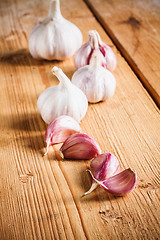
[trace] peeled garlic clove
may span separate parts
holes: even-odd
[[[74,55],[78,48],[79,49],[82,44],[82,35],[78,27],[64,18],[61,14],[59,0],[51,0],[50,5],[50,7],[48,15],[43,21],[35,26],[31,31],[29,38],[29,50],[32,56],[37,59],[58,60],[62,60],[68,58],[69,58]]]
[[[101,65],[111,71],[112,71],[116,68],[117,62],[116,56],[110,47],[102,41],[97,31],[95,30],[90,30],[88,33],[89,37],[88,42],[82,45],[78,50],[75,55],[74,61],[76,68],[79,68],[89,64],[93,53],[94,53],[94,50],[98,49],[100,54],[101,54]]]
[[[60,82],[58,85],[50,87],[44,90],[39,97],[37,102],[37,106],[42,118],[45,122],[49,124],[50,123],[58,117],[62,115],[67,115],[73,117],[78,123],[84,117],[87,111],[88,106],[88,102],[86,97],[84,93],[77,87],[73,84],[71,82],[61,69],[55,66],[52,70],[53,74],[58,78]]]
[[[112,73],[106,69],[101,66],[101,53],[99,53],[99,50],[95,50],[93,54],[92,55],[90,64],[80,68],[73,74],[72,79],[72,83],[74,84],[82,90],[87,97],[88,101],[91,103],[96,103],[100,101],[103,101],[113,96],[116,86],[116,81]]]
[[[129,168],[111,177],[106,179],[107,180],[99,181],[95,178],[91,172],[92,171],[89,171],[93,179],[102,187],[108,192],[112,194],[117,196],[121,196],[130,192],[134,189],[136,184],[137,178],[137,177],[136,173]]]
[[[67,138],[60,149],[60,151],[65,159],[79,159],[84,160],[91,159],[97,156],[101,153],[101,150],[97,142],[92,138],[85,134],[81,133],[76,133]]]
[[[64,142],[69,136],[73,134],[81,131],[81,130],[80,126],[76,120],[69,116],[65,115],[58,117],[54,120],[54,121],[50,123],[45,134],[45,141],[47,144],[47,152],[43,155],[46,155],[48,152],[48,147],[51,145]]]
[[[90,166],[92,170],[93,175],[98,181],[102,181],[120,172],[120,167],[118,159],[112,154],[107,152],[99,155],[91,161]],[[93,180],[91,187],[85,194],[84,192],[84,196],[92,192],[93,190],[97,188],[99,184]]]

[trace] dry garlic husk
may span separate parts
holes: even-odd
[[[71,159],[86,160],[91,159],[97,156],[101,153],[101,150],[98,144],[94,139],[90,137],[86,134],[82,133],[77,133],[73,134],[65,140],[65,141],[60,149],[60,153],[64,159]]]
[[[91,169],[94,177],[99,181],[101,181],[105,180],[110,177],[116,175],[114,174],[118,174],[120,171],[120,167],[118,159],[112,154],[108,152],[107,153],[103,153],[99,155],[91,161],[90,166]],[[90,193],[100,185],[95,181],[93,179],[91,187],[85,194],[84,192],[84,196]]]
[[[48,152],[48,147],[51,145],[64,142],[69,136],[75,133],[77,133],[81,131],[80,125],[79,124],[76,120],[71,117],[66,115],[64,115],[57,117],[55,120],[50,123],[46,131],[45,136],[45,141],[47,144],[47,151],[45,154],[45,156]]]
[[[113,96],[116,86],[116,81],[112,73],[108,70],[101,66],[101,54],[97,48],[97,50],[96,49],[92,55],[92,56],[90,64],[80,68],[73,74],[72,79],[72,83],[76,85],[78,87],[84,92],[87,97],[88,101],[91,103],[95,103],[101,101],[103,101]]]
[[[102,41],[97,31],[96,30],[92,30],[88,32],[89,37],[88,42],[82,45],[78,50],[75,55],[74,61],[76,68],[79,68],[84,66],[90,64],[91,57],[97,47],[101,55],[101,65],[111,71],[112,71],[116,68],[117,62],[116,56],[110,47]]]
[[[70,57],[74,55],[74,54],[77,50],[82,44],[82,35],[78,27],[64,18],[61,14],[59,0],[51,0],[50,5],[50,7],[48,15],[43,21],[35,26],[31,31],[29,38],[29,50],[32,56],[37,59],[58,60],[62,60]]]
[[[52,70],[53,74],[58,78],[60,82],[58,85],[50,87],[44,90],[39,97],[37,102],[37,106],[42,118],[45,122],[49,124],[50,123],[58,117],[62,115],[67,115],[73,117],[78,123],[84,117],[87,111],[88,106],[88,102],[86,97],[84,93],[77,87],[73,84],[71,82],[67,76],[65,75],[61,69],[55,66]]]

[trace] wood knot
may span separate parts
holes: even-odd
[[[129,24],[130,25],[135,29],[139,30],[141,25],[141,21],[140,21],[134,17],[132,16],[130,16],[127,20],[120,22],[123,24]]]
[[[25,174],[21,174],[19,177],[19,179],[22,183],[26,183],[33,178],[33,174],[29,171],[29,172]]]

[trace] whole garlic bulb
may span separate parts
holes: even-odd
[[[116,85],[116,81],[112,73],[103,67],[101,65],[101,54],[100,56],[99,50],[95,50],[92,56],[90,65],[87,65],[78,69],[73,75],[72,78],[72,83],[76,85],[78,87],[84,92],[87,97],[88,101],[91,103],[97,103],[95,102],[103,101],[108,98],[112,97],[115,91]]]
[[[67,115],[72,117],[79,122],[85,115],[87,111],[88,106],[88,102],[86,97],[84,93],[77,87],[73,84],[71,82],[61,69],[55,66],[52,70],[53,74],[58,78],[60,82],[58,85],[50,87],[44,90],[39,97],[37,102],[37,106],[42,118],[45,122],[49,124],[50,123],[58,117],[62,115]]]
[[[116,68],[117,62],[116,56],[110,47],[102,41],[97,31],[95,30],[90,30],[88,33],[89,37],[88,42],[82,45],[78,50],[75,55],[74,61],[76,68],[79,68],[86,65],[90,64],[90,62],[92,55],[97,48],[98,48],[100,53],[101,53],[101,65],[111,71],[112,71]]]
[[[82,35],[78,27],[64,18],[61,14],[59,0],[51,0],[50,5],[50,7],[48,15],[43,21],[35,26],[31,31],[29,38],[29,50],[32,56],[37,59],[58,60],[62,60],[70,57],[74,55],[74,54],[77,50],[82,44]]]

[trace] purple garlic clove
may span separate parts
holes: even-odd
[[[100,53],[101,57],[101,64],[105,69],[106,67],[109,71],[113,71],[116,68],[117,62],[116,56],[110,47],[102,41],[97,31],[96,30],[92,30],[88,32],[89,37],[88,42],[82,45],[76,53],[75,56],[74,61],[76,68],[79,68],[90,64],[91,58],[94,51],[98,49]]]
[[[53,121],[50,123],[45,134],[45,141],[47,144],[47,150],[45,154],[45,156],[48,152],[48,147],[51,145],[64,142],[69,136],[73,134],[81,131],[80,125],[79,124],[76,120],[71,117],[66,115],[61,115],[63,116],[58,117]]]
[[[130,192],[134,190],[137,180],[137,174],[129,168],[111,177],[106,179],[107,180],[99,181],[95,178],[91,172],[92,171],[89,171],[93,179],[102,187],[108,192],[116,196],[121,196]]]
[[[120,172],[120,167],[118,159],[112,154],[108,152],[99,155],[91,161],[90,167],[91,167],[93,175],[98,181],[102,181]],[[90,193],[100,185],[95,181],[93,179],[91,187],[84,195],[86,195]]]
[[[79,68],[73,75],[72,78],[72,83],[81,89],[86,96],[89,103],[96,103],[111,98],[114,94],[116,87],[116,81],[114,76],[110,71],[103,67],[102,68],[103,62],[102,55],[99,50],[100,49],[95,49],[92,55],[90,60],[90,64]]]
[[[90,166],[92,170],[93,174],[96,179],[100,181],[105,180],[105,179],[110,177],[120,172],[120,167],[118,159],[112,154],[108,152],[106,153],[101,154],[92,160]]]
[[[76,133],[67,138],[60,149],[60,151],[65,159],[73,159],[86,160],[91,159],[97,156],[101,153],[101,150],[98,144],[94,139],[90,137],[86,134],[80,133]]]

